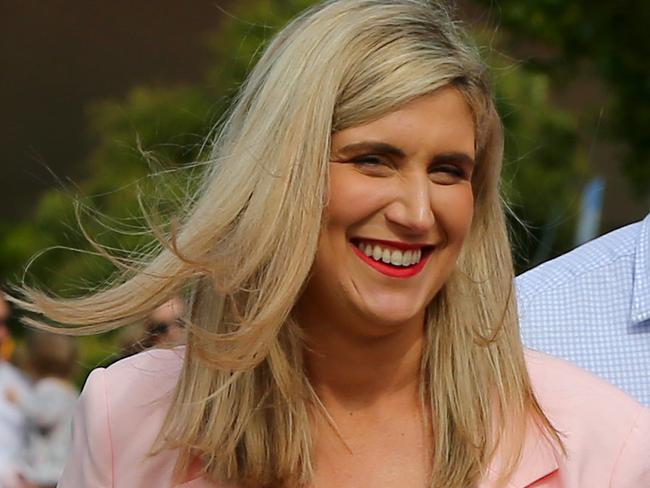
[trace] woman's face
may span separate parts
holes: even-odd
[[[395,326],[423,319],[425,309],[452,271],[471,224],[473,212],[472,172],[474,168],[475,138],[472,113],[460,92],[453,87],[445,87],[411,102],[373,122],[339,131],[332,136],[329,199],[312,274],[303,298],[310,302],[310,309],[325,313],[334,310],[339,321],[343,317],[375,326],[379,335],[386,325]]]

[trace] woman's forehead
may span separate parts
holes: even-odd
[[[464,96],[456,88],[448,87],[418,98],[379,118],[367,123],[351,127],[335,132],[332,136],[332,153],[343,153],[350,154],[356,151],[376,150],[401,156],[428,146],[440,152],[463,152],[474,156],[475,146],[474,116]]]

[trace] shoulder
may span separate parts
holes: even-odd
[[[114,443],[119,443],[122,439],[127,443],[135,429],[146,438],[155,437],[167,411],[181,370],[184,354],[184,348],[148,350],[119,361],[105,369],[95,370],[87,382],[98,381],[103,389],[102,395],[105,399]],[[103,377],[96,381],[93,375]],[[151,435],[145,435],[149,429]]]
[[[650,411],[613,385],[563,360],[528,349],[525,354],[533,390],[542,409],[547,417],[560,434],[567,453],[560,468],[567,477],[578,476],[579,472],[586,470],[595,482],[596,476],[609,477],[613,480],[621,480],[628,476],[630,480],[650,482],[650,464],[647,460],[647,454],[650,450]],[[626,484],[612,481],[611,486],[650,486],[630,483]]]
[[[121,360],[107,367],[93,370],[86,381],[81,396],[82,401],[103,399],[108,413],[112,420],[119,420],[119,423],[112,422],[112,427],[118,427],[133,423],[150,418],[153,413],[165,411],[177,382],[184,356],[184,348],[158,349],[148,350]]]
[[[72,488],[83,486],[88,488],[142,486],[167,486],[175,463],[175,454],[169,451],[153,456],[149,454],[157,438],[168,410],[183,362],[184,348],[176,348],[168,350],[150,350],[122,360],[106,368],[95,369],[89,376],[83,388],[73,421],[73,445],[59,487]]]
[[[606,272],[613,266],[620,267],[625,265],[625,258],[629,259],[630,267],[633,261],[637,244],[644,222],[638,222],[616,230],[583,245],[561,256],[544,263],[524,273],[516,278],[518,297],[521,301],[546,290],[563,286],[580,278]]]
[[[157,349],[147,350],[119,361],[102,370],[113,397],[117,396],[125,400],[137,402],[140,397],[147,396],[151,400],[150,395],[159,396],[159,394],[173,389],[177,381],[183,362],[185,351],[184,347],[178,347],[171,349]]]
[[[533,350],[527,349],[525,353],[526,363],[533,388],[541,403],[549,409],[559,414],[566,410],[567,414],[579,411],[579,415],[587,415],[591,413],[598,415],[604,414],[608,411],[623,413],[627,411],[640,411],[643,407],[621,390],[604,380],[584,370],[565,360]]]

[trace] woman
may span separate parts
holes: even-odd
[[[513,273],[502,205],[497,191],[503,138],[482,62],[444,10],[423,0],[337,0],[307,10],[274,38],[247,80],[214,145],[212,166],[178,232],[148,265],[106,291],[79,300],[55,300],[29,289],[22,306],[62,324],[85,324],[84,332],[107,330],[138,320],[183,288],[191,291],[186,348],[146,352],[90,375],[75,420],[75,448],[60,487],[206,486],[541,487],[649,486],[650,474],[647,459],[650,425],[648,412],[618,391],[562,362],[532,352],[525,357],[519,339],[512,285]],[[617,415],[609,427],[601,419]]]

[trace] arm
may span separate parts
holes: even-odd
[[[88,378],[81,394],[73,420],[73,436],[72,449],[57,488],[108,488],[113,486],[113,461],[110,422],[110,414],[108,408],[106,385],[106,370],[102,368],[93,371]]]
[[[615,466],[610,484],[610,488],[631,488],[650,487],[650,410],[642,408],[635,422],[621,451]]]

